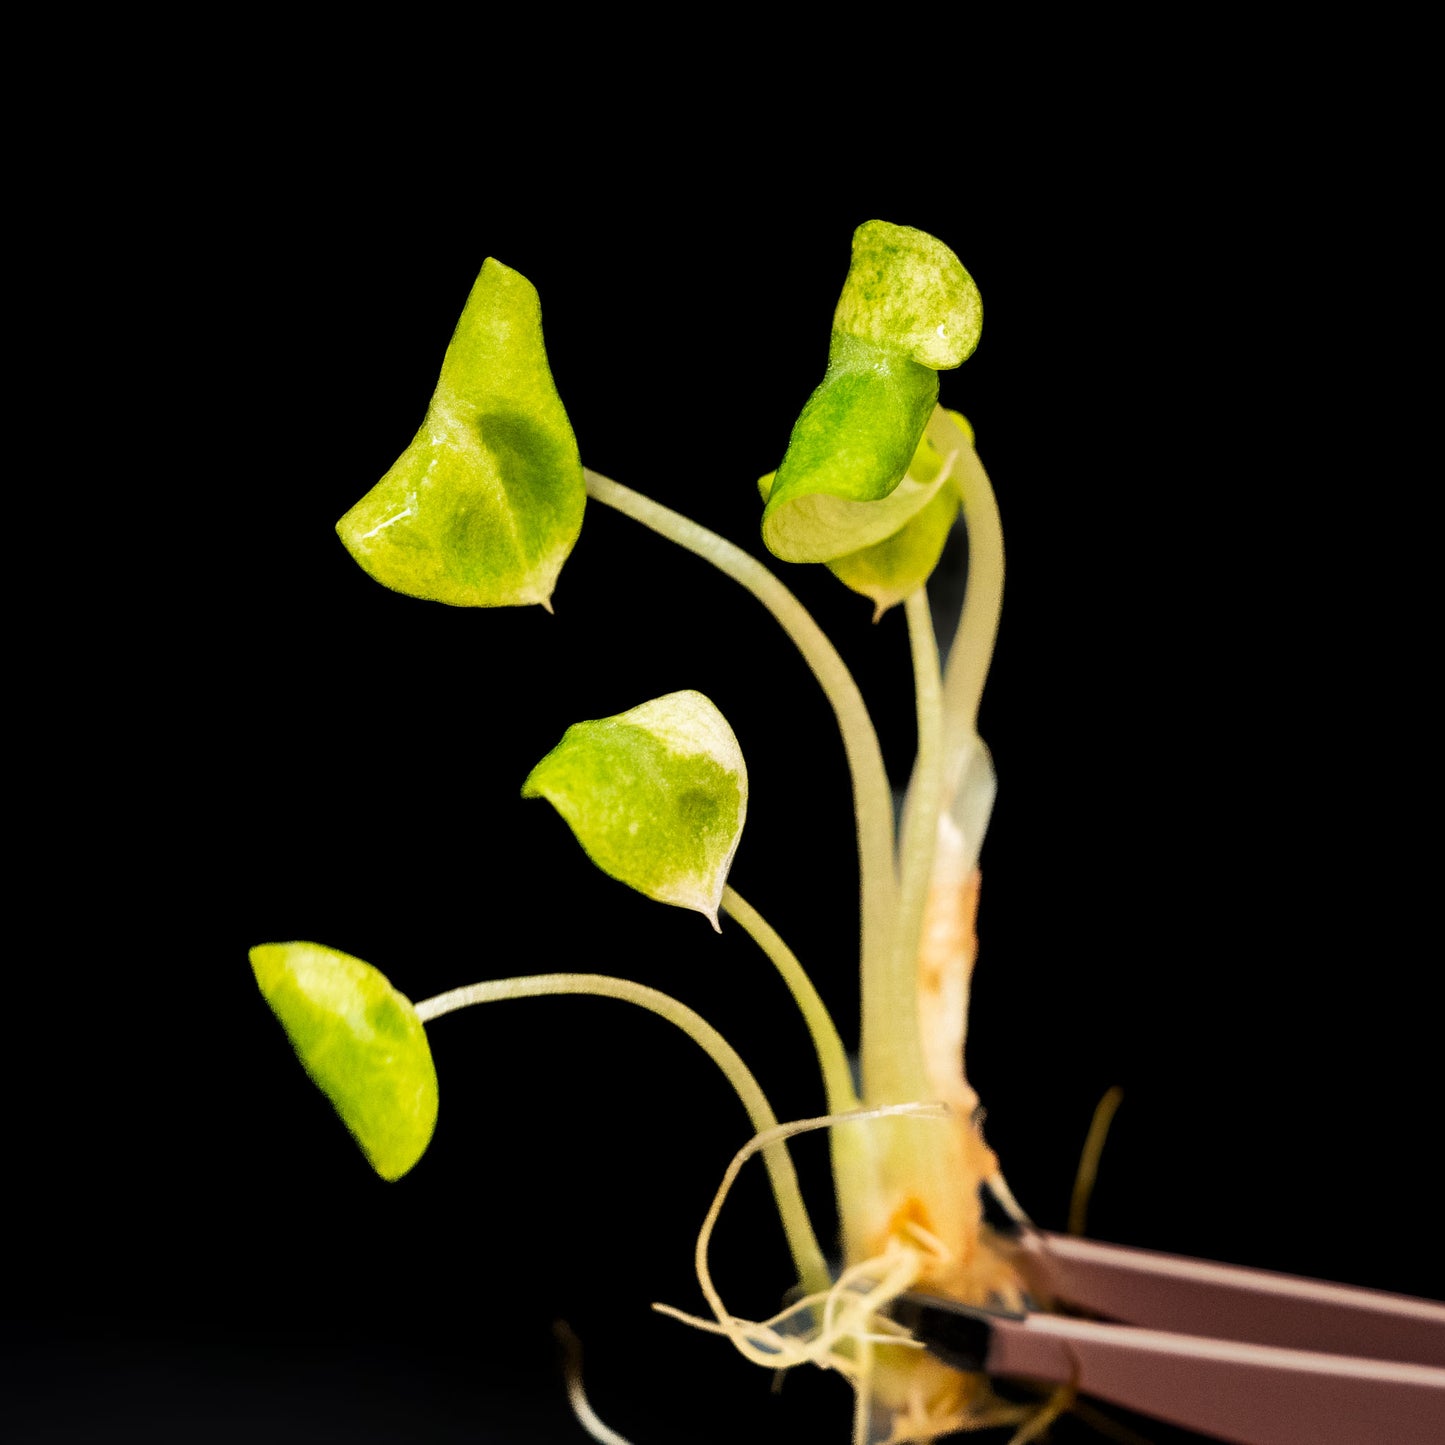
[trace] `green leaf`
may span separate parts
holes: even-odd
[[[378,1174],[391,1181],[402,1176],[418,1161],[432,1137],[438,1110],[437,1077],[423,1025],[413,1006],[377,969],[354,957],[312,942],[260,945],[249,956],[261,992],[280,1021],[308,1074],[330,1101]]]
[[[831,561],[890,538],[931,503],[939,490],[904,480],[938,397],[937,368],[957,366],[977,345],[982,307],[976,287],[958,260],[941,242],[921,231],[876,221],[863,224],[854,235],[852,263],[835,316],[827,372],[795,425],[763,517],[763,538],[773,554],[793,562]]]
[[[943,455],[932,434],[935,428],[930,423],[909,467],[906,481],[937,487],[931,501],[898,531],[878,544],[826,563],[831,571],[851,589],[871,599],[875,603],[874,621],[928,581],[939,561],[960,508],[961,495],[955,479],[954,456]],[[946,411],[971,440],[973,431],[961,413]]]
[[[796,423],[763,519],[763,539],[772,554],[791,562],[827,561],[889,537],[932,500],[933,492],[900,484],[938,397],[937,375],[900,355],[844,337],[834,349],[825,379],[809,400]]]
[[[940,490],[927,507],[891,537],[871,547],[831,561],[826,566],[848,587],[873,601],[875,623],[888,609],[901,603],[914,591],[928,581],[942,554],[961,504],[957,492],[950,487]]]
[[[523,785],[523,797],[545,797],[562,815],[593,862],[606,873],[654,899],[703,912],[717,928],[717,911],[745,818],[747,797],[746,767],[735,736],[717,707],[699,692],[684,691],[664,696],[614,717],[572,725],[555,748],[535,766]]]
[[[928,580],[940,559],[960,507],[960,491],[955,482],[955,457],[942,453],[931,421],[911,460],[905,480],[893,495],[897,498],[907,490],[928,493],[928,501],[894,533],[871,546],[827,562],[829,569],[849,588],[871,599],[875,603],[874,621]],[[941,408],[934,413],[952,418],[971,442],[973,431],[961,413]],[[777,474],[771,473],[759,479],[759,490],[765,504],[768,500]]]
[[[537,293],[525,276],[488,257],[475,284],[445,356],[438,384],[416,438],[384,477],[337,524],[341,539],[356,561],[377,580],[398,592],[459,606],[546,605],[580,531],[586,491],[577,444],[547,363]]]
[[[952,250],[924,231],[873,220],[860,226],[854,234],[851,264],[834,319],[834,330],[906,352],[913,361],[934,370],[953,369],[969,357],[978,344],[982,322],[982,304],[976,285]]]

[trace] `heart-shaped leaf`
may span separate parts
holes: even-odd
[[[379,971],[359,959],[315,943],[264,944],[251,950],[250,958],[259,988],[284,1028],[308,1074],[333,1105],[379,1175],[391,1181],[402,1176],[418,1161],[432,1137],[438,1110],[437,1078],[424,1027],[411,1002],[394,988]]]
[[[577,443],[551,375],[544,348],[538,295],[528,279],[490,257],[484,264],[447,351],[436,390],[417,436],[391,469],[337,524],[341,539],[358,563],[382,584],[406,594],[461,606],[546,605],[581,529],[586,490]]]
[[[747,797],[746,769],[739,745],[725,718],[708,698],[692,690],[664,696],[613,717],[570,726],[560,743],[534,767],[523,786],[523,797],[544,797],[556,807],[594,863],[606,873],[656,900],[701,911],[717,927],[717,911],[745,818]]]

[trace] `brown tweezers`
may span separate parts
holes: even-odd
[[[1081,1392],[1238,1445],[1420,1445],[1445,1441],[1445,1306],[1431,1301],[1080,1239],[1026,1228],[1019,1236],[1020,1266],[1035,1296],[1084,1310],[1099,1319],[1040,1312],[1015,1315],[963,1306],[918,1292],[901,1297],[891,1314],[935,1354],[959,1367],[1001,1376],[1073,1384]]]

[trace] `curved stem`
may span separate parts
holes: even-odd
[[[925,587],[918,587],[905,601],[915,679],[918,743],[914,768],[905,803],[900,866],[899,920],[886,972],[875,981],[865,975],[863,1006],[863,1077],[865,1102],[873,1105],[929,1096],[918,1019],[918,955],[923,916],[932,870],[942,796],[943,742],[942,686],[938,653]]]
[[[842,1113],[859,1107],[845,1050],[833,1020],[806,971],[775,930],[730,886],[725,886],[722,897],[722,909],[742,926],[773,962],[796,1001],[809,1030],[823,1077],[830,1113]]]
[[[597,473],[583,469],[588,494],[700,556],[740,584],[766,606],[797,647],[821,685],[837,719],[853,784],[860,872],[862,969],[865,980],[872,971],[886,967],[897,903],[892,798],[876,733],[856,683],[830,641],[791,592],[763,565],[736,546],[689,519]]]
[[[415,1004],[417,1015],[425,1022],[466,1006],[517,998],[575,994],[614,998],[645,1008],[672,1023],[695,1041],[722,1071],[744,1105],[757,1133],[776,1128],[777,1118],[752,1073],[725,1039],[699,1015],[668,995],[628,980],[595,974],[561,973],[487,981],[455,989]],[[781,1141],[767,1148],[765,1160],[782,1222],[801,1284],[809,1291],[828,1288],[830,1275],[804,1204],[790,1156]]]
[[[947,430],[935,439],[935,445],[959,452],[954,474],[960,488],[968,537],[968,568],[964,604],[949,652],[944,682],[945,750],[949,765],[945,785],[950,792],[956,786],[969,739],[976,731],[978,710],[998,631],[1005,564],[1001,524],[997,503],[988,477],[971,443],[941,409],[931,424]]]

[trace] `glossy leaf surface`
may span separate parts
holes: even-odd
[[[410,1001],[396,990],[379,971],[359,959],[318,944],[299,942],[257,946],[249,954],[261,992],[281,1023],[309,1076],[329,1099],[379,1175],[390,1181],[401,1177],[418,1161],[432,1137],[438,1110],[437,1078],[424,1027]]]
[[[606,873],[656,900],[700,911],[717,926],[717,910],[746,815],[747,781],[743,758],[734,734],[719,710],[700,692],[672,693],[610,718],[570,726],[559,745],[536,765],[523,786],[523,797],[546,797],[564,818],[593,862]]]
[[[406,594],[462,606],[546,604],[580,531],[586,495],[577,443],[555,387],[545,353],[538,296],[528,279],[490,257],[484,264],[447,351],[435,393],[415,439],[384,477],[337,524],[342,541],[361,566],[382,584]]]
[[[928,506],[937,492],[903,480],[938,398],[937,368],[957,366],[975,347],[982,321],[977,288],[952,252],[930,235],[876,220],[859,228],[854,237],[852,263],[835,316],[827,372],[795,425],[764,514],[762,537],[773,554],[794,562],[832,561],[885,540]]]

